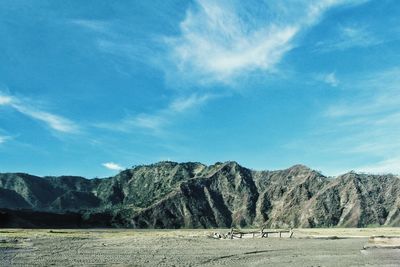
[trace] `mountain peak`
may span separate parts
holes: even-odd
[[[297,165],[294,165],[287,169],[288,171],[297,173],[314,172],[314,170],[305,165],[299,164],[295,164]]]

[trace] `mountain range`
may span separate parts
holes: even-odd
[[[117,227],[140,228],[214,228],[237,227],[337,227],[400,226],[400,177],[393,175],[374,175],[351,172],[335,177],[327,177],[316,171],[302,165],[296,165],[284,170],[266,171],[258,171],[245,168],[235,162],[216,163],[209,166],[196,162],[180,163],[166,161],[153,164],[137,166],[127,169],[112,177],[89,179],[75,176],[39,177],[23,173],[0,173],[0,227]]]

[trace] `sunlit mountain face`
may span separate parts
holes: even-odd
[[[204,164],[191,162],[183,163],[165,161],[149,165],[142,165],[127,169],[112,177],[100,179],[89,179],[73,176],[47,177],[39,177],[21,173],[10,173],[0,174],[0,227],[40,227],[49,228],[60,227],[71,228],[106,227],[149,228],[197,228],[264,227],[273,228],[306,227],[334,227],[400,226],[399,202],[400,180],[398,176],[390,175],[373,175],[351,172],[335,177],[328,177],[303,165],[295,165],[287,169],[271,171],[257,171],[246,168],[235,162],[216,163],[208,166]]]

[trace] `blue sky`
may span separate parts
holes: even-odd
[[[352,170],[379,173],[400,173],[400,4],[394,0],[366,0],[218,1],[205,0],[103,1],[28,1],[2,0],[0,6],[0,172],[27,172],[39,175],[81,175],[89,177],[114,175],[121,168],[164,160],[183,161],[198,161],[209,164],[219,161],[234,160],[245,166],[256,169],[278,169],[301,163],[332,176]]]

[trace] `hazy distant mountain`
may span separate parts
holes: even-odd
[[[113,177],[101,179],[88,179],[73,176],[51,177],[40,177],[19,173],[0,174],[0,227],[110,227],[163,228],[194,228],[248,226],[258,227],[262,225],[269,227],[326,227],[330,226],[361,227],[372,225],[383,225],[400,226],[400,178],[393,175],[373,175],[349,173],[333,178],[329,178],[302,165],[296,165],[286,170],[270,171],[256,171],[245,168],[234,162],[219,163],[209,166],[198,163],[159,162],[155,164],[135,167],[124,171]]]

